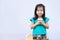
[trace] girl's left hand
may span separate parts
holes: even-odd
[[[40,22],[39,20],[40,24],[44,23],[40,20]]]

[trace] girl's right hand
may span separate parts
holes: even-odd
[[[40,22],[42,21],[38,21],[38,22],[34,24],[35,23],[31,23],[30,28],[31,26],[31,30],[32,29],[36,26],[42,23]]]

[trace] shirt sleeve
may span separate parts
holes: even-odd
[[[34,18],[31,18],[30,21],[34,23]]]
[[[50,19],[46,17],[45,23],[46,21],[47,23]]]

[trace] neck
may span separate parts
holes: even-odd
[[[39,16],[38,18],[43,18]]]

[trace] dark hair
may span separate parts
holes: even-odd
[[[34,15],[34,17],[35,21],[38,17],[37,13],[36,12],[38,7],[43,7],[43,13],[42,17],[44,21],[45,19],[45,6],[42,4],[37,4],[35,8]]]

